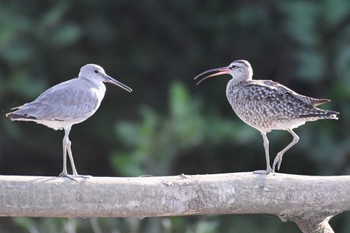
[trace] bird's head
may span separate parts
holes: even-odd
[[[129,92],[133,91],[132,90],[131,88],[122,83],[118,81],[106,74],[105,70],[100,66],[95,64],[85,64],[80,70],[78,77],[88,79],[94,82],[95,81],[105,82],[113,84],[118,86]]]
[[[234,60],[229,66],[218,68],[208,70],[203,72],[195,77],[194,80],[199,79],[199,80],[196,85],[197,85],[206,79],[217,76],[227,74],[231,75],[233,79],[238,78],[236,79],[248,80],[252,79],[253,71],[251,66],[249,62],[245,60]]]

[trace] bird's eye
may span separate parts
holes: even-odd
[[[98,70],[94,70],[94,73],[97,73],[95,74],[99,73]]]

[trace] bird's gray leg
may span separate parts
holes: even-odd
[[[72,177],[72,176],[68,174],[67,169],[67,152],[68,146],[70,150],[70,146],[71,142],[69,140],[69,133],[71,128],[69,127],[64,129],[65,133],[63,140],[63,170],[59,176],[61,177],[65,177],[75,181],[78,182],[77,180]]]
[[[298,135],[291,129],[288,129],[288,131],[293,137],[293,141],[289,144],[281,151],[277,154],[274,160],[273,165],[273,170],[275,170],[275,166],[277,165],[277,169],[279,170],[281,165],[283,154],[287,151],[293,146],[297,143],[298,143],[299,139]]]
[[[73,156],[71,147],[72,143],[68,138],[68,143],[67,148],[68,154],[70,165],[72,169],[73,176],[79,176],[79,175],[76,168],[75,167]]]
[[[67,149],[70,162],[72,170],[73,177],[74,176],[78,176],[78,175],[75,165],[72,153],[71,146],[71,142],[68,137],[67,142]]]
[[[275,173],[273,172],[275,171],[271,168],[270,164],[269,147],[269,142],[266,133],[261,131],[261,132],[263,139],[265,152],[266,164],[266,170],[262,170],[254,171],[254,173],[259,174],[269,174],[271,172]]]
[[[73,177],[77,177],[86,178],[92,177],[91,176],[83,175],[79,175],[76,169],[72,153],[71,146],[71,142],[68,137],[68,134],[67,137],[67,149],[70,162],[72,170]],[[70,129],[69,130],[70,132]]]
[[[64,176],[68,175],[67,170],[67,149],[66,136],[64,136],[63,141],[63,170],[61,174],[60,175],[60,176]]]

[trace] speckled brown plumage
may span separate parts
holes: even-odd
[[[267,167],[263,173],[267,173],[274,172],[275,166],[279,169],[282,161],[282,157],[285,152],[298,142],[299,138],[292,130],[304,124],[308,121],[313,121],[321,119],[338,119],[338,112],[326,110],[315,107],[321,104],[331,102],[327,99],[318,99],[298,94],[290,89],[276,82],[269,80],[252,80],[253,71],[249,62],[245,60],[238,60],[233,62],[227,67],[208,70],[198,75],[195,79],[211,73],[211,75],[206,76],[197,83],[199,83],[207,78],[225,74],[230,74],[233,78],[227,83],[226,94],[227,98],[232,108],[239,118],[247,124],[255,128],[260,131],[263,137]],[[266,134],[272,130],[286,130],[293,135],[293,140],[288,146],[278,153],[271,169],[269,158],[269,143]]]

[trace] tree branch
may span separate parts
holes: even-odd
[[[87,179],[81,179],[79,183],[64,178],[52,177],[0,176],[0,216],[70,217],[145,217],[191,215],[228,214],[271,214],[279,216],[283,220],[295,221],[303,232],[333,232],[328,222],[331,217],[342,212],[350,210],[350,176],[336,176],[330,177],[278,174],[262,175],[250,173],[233,173],[227,174],[156,177],[121,178],[101,177],[94,177]]]

